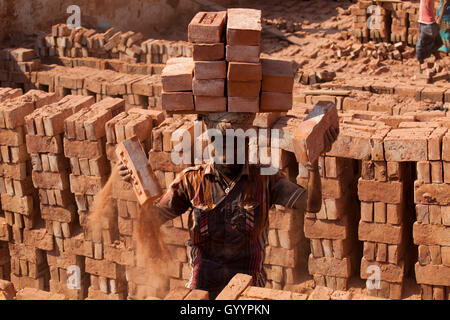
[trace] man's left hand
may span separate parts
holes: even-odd
[[[324,152],[322,153],[326,153],[330,151],[334,142],[335,142],[339,134],[339,128],[330,127],[326,132],[325,135],[324,140],[325,138],[324,145]]]

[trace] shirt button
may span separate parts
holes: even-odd
[[[225,190],[225,193],[228,194],[230,190],[230,189],[228,186]]]

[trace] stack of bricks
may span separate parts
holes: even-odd
[[[32,88],[32,73],[40,68],[40,60],[36,58],[34,50],[23,48],[16,49],[0,49],[0,84],[5,87],[15,87],[20,85],[26,91]]]
[[[369,18],[375,25],[375,26],[369,29],[369,38],[377,42],[387,42],[390,40],[391,20],[391,14],[393,7],[393,3],[377,3],[377,9],[374,10]]]
[[[150,278],[141,276],[146,272],[141,268],[139,259],[135,259],[135,248],[134,229],[137,217],[140,211],[140,206],[136,197],[131,183],[123,181],[116,181],[112,187],[112,192],[111,197],[116,204],[117,212],[118,238],[120,244],[116,244],[104,243],[104,258],[115,263],[125,266],[128,277],[128,297],[135,299],[144,299],[149,296],[164,296],[155,288],[147,285]],[[106,123],[106,149],[107,157],[111,164],[111,167],[115,167],[118,162],[115,150],[117,145],[126,139],[136,136],[141,143],[146,153],[151,149],[151,135],[153,126],[159,125],[164,119],[164,114],[160,111],[145,110],[133,108],[126,112],[122,112]]]
[[[262,67],[262,87],[260,107],[260,112],[274,112],[278,111],[283,112],[289,111],[293,105],[294,68],[292,60],[282,60],[269,58],[261,59]]]
[[[358,1],[358,5],[351,7],[351,14],[353,17],[353,36],[361,42],[367,42],[369,39],[369,31],[367,23],[367,8],[372,5],[372,1]]]
[[[418,24],[419,16],[419,3],[415,3],[409,2],[411,3],[405,4],[406,8],[406,12],[408,13],[409,24],[408,29],[408,34],[407,41],[408,45],[414,46],[417,42],[419,37],[419,22]]]
[[[11,268],[11,264],[9,251],[8,242],[6,241],[10,240],[2,235],[2,231],[0,231],[0,278],[6,280],[10,279]],[[4,227],[2,227],[2,222],[0,220],[0,230]]]
[[[252,9],[228,9],[227,36],[227,40],[226,55],[228,63],[227,81],[228,89],[228,112],[259,112],[260,106],[260,95],[262,76],[262,68],[259,56],[260,52],[261,32],[261,11]]]
[[[99,192],[107,182],[110,172],[110,167],[106,155],[106,133],[105,124],[118,114],[124,111],[125,103],[122,99],[107,98],[81,110],[65,119],[64,126],[65,131],[64,146],[64,155],[70,159],[71,172],[70,177],[70,191],[75,194],[75,198],[78,209],[79,220],[84,232],[85,240],[93,241],[93,257],[86,257],[85,264],[85,272],[90,275],[90,285],[88,291],[88,298],[121,299],[126,298],[125,268],[117,263],[104,259],[104,248],[103,243],[110,244],[117,238],[117,231],[111,216],[99,221],[102,230],[101,235],[93,234],[87,223],[88,215],[92,213],[94,202],[94,196]]]
[[[359,217],[356,200],[355,167],[355,162],[351,159],[334,156],[319,157],[319,162],[322,185],[322,205],[320,211],[316,213],[306,212],[304,220],[304,228],[305,236],[310,239],[311,252],[308,262],[308,269],[315,281],[316,285],[326,286],[333,289],[346,290],[348,285],[349,278],[355,274],[359,261],[356,231],[356,222]],[[305,188],[309,174],[305,167],[299,164],[299,175],[298,180]]]
[[[45,222],[48,232],[54,236],[57,245],[63,252],[63,238],[71,238],[71,230],[77,222],[75,203],[69,184],[69,164],[64,155],[63,143],[64,127],[64,120],[83,108],[89,107],[94,102],[92,97],[81,97],[68,95],[58,102],[48,104],[25,117],[27,150],[31,157],[33,186],[38,190],[39,196],[41,217]]]
[[[25,122],[24,118],[35,110],[48,103],[54,102],[56,98],[55,94],[51,94],[35,90],[32,90],[23,96],[13,99],[7,100],[0,105],[1,153],[2,171],[0,181],[0,190],[2,207],[7,224],[12,227],[12,235],[15,243],[22,243],[24,239],[23,228],[32,229],[39,215],[39,205],[36,192],[33,187],[31,177],[31,172],[30,157],[27,151],[27,144],[25,138]]]
[[[167,119],[152,131],[152,149],[149,153],[149,160],[161,187],[165,191],[170,186],[176,175],[186,168],[194,164],[192,155],[193,151],[193,140],[189,150],[185,150],[190,156],[184,159],[189,163],[174,164],[171,158],[171,151],[177,147],[178,141],[172,141],[172,133],[178,129],[188,131],[192,138],[194,134],[193,126],[194,116],[187,116],[180,117],[175,116]],[[172,261],[167,270],[169,277],[169,288],[172,289],[178,286],[185,286],[191,275],[191,268],[187,256],[186,243],[189,238],[188,225],[189,211],[179,217],[167,222],[162,228],[163,240],[167,247],[172,258]]]
[[[64,96],[68,94],[90,96],[95,96],[96,103],[107,97],[124,98],[126,105],[126,109],[137,107],[145,109],[161,109],[161,76],[155,75],[126,74],[103,69],[100,73],[97,69],[86,67],[79,67],[71,68],[59,66],[48,70],[45,69],[37,72],[36,81],[34,84],[37,88],[51,92],[55,92],[60,96]]]
[[[23,243],[19,243],[9,242],[9,253],[11,257],[11,281],[16,289],[31,288],[42,290],[49,290],[48,284],[49,282],[49,268],[46,259],[45,251],[41,250],[34,246]]]
[[[418,246],[418,261],[415,265],[416,280],[421,286],[422,299],[431,300],[450,300],[450,201],[449,197],[450,191],[450,133],[447,132],[447,128],[439,127],[430,135],[428,154],[428,161],[421,161],[417,163],[417,179],[415,183],[415,196],[417,221],[414,223],[413,230],[414,243]]]
[[[226,63],[225,59],[225,45],[224,32],[228,13],[224,12],[198,12],[189,25],[188,30],[188,39],[193,45],[193,58],[195,66],[194,75],[192,86],[195,102],[195,110],[199,112],[225,112],[227,109],[227,100],[225,96]]]
[[[103,33],[98,33],[93,29],[88,29],[83,27],[71,29],[65,24],[53,25],[51,34],[40,37],[36,40],[35,49],[38,53],[40,57],[63,57],[80,58],[93,57],[105,59],[118,59],[131,64],[140,63],[150,64],[155,63],[166,63],[169,57],[192,56],[192,50],[188,43],[163,40],[148,39],[144,40],[142,34],[131,31],[126,32],[116,31],[112,27]]]
[[[392,8],[393,10],[391,16],[392,20],[391,29],[391,36],[390,38],[393,43],[401,42],[406,43],[408,39],[408,14],[406,10],[407,4],[405,3],[393,3]]]
[[[307,258],[305,249],[307,245],[302,231],[303,227],[303,220],[301,214],[298,210],[291,209],[287,209],[276,204],[269,212],[268,246],[266,248],[266,254],[264,262],[264,267],[267,277],[266,287],[279,290],[284,289],[298,282],[300,275],[305,273]]]
[[[173,60],[169,60],[168,64],[164,69],[162,73],[162,86],[163,90],[162,95],[162,109],[169,111],[194,111],[194,105],[192,87],[193,73],[194,65],[191,59],[175,59]]]
[[[189,41],[193,43],[193,54],[194,66],[191,60],[181,60],[169,61],[162,75],[163,88],[162,109],[176,113],[242,112],[266,112],[287,111],[292,109],[294,73],[292,60],[260,59],[261,23],[261,11],[252,9],[230,9],[226,12],[199,12],[193,19],[189,25],[188,31]],[[225,51],[225,33],[226,35],[226,54]]]
[[[369,279],[374,271],[371,267],[376,266],[380,271],[380,287],[368,288],[368,293],[372,295],[385,298],[398,299],[402,298],[404,279],[410,265],[409,256],[410,243],[407,232],[410,221],[408,221],[410,210],[404,202],[408,199],[405,195],[408,169],[408,163],[385,161],[363,161],[361,178],[358,187],[358,194],[361,201],[361,219],[358,232],[359,239],[364,242],[364,249],[361,264],[361,279]]]

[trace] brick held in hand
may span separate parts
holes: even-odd
[[[293,144],[296,157],[298,162],[302,164],[312,163],[317,159],[324,150],[325,144],[325,133],[330,127],[339,128],[339,121],[336,106],[329,102],[319,102],[301,124],[295,129],[293,137]]]
[[[260,111],[263,112],[284,111],[288,111],[292,109],[293,97],[291,93],[269,92],[262,92],[261,94]]]
[[[141,144],[137,138],[133,136],[133,138],[125,140],[116,147],[116,154],[123,164],[124,163],[131,172],[132,184],[139,202],[142,205],[148,201],[160,196],[162,191],[149,163]]]
[[[194,105],[193,96],[192,92],[162,92],[162,109],[168,111],[194,111]]]
[[[194,68],[194,64],[191,60],[191,62],[171,64],[165,67],[162,72],[162,84],[164,91],[169,92],[192,91],[192,84]]]
[[[262,28],[261,25],[261,17],[262,13],[261,10],[251,9],[228,9],[227,36],[227,45],[241,45],[258,46],[260,45],[261,33]]]
[[[201,112],[226,112],[227,110],[227,97],[223,96],[195,96],[195,110]]]
[[[266,58],[261,58],[262,72],[262,91],[292,93],[294,84],[294,68],[293,61],[289,60]]]
[[[194,43],[215,43],[222,42],[222,38],[224,30],[227,17],[227,11],[221,11],[219,12],[198,12],[194,17],[190,23],[188,27],[188,41]]]
[[[194,44],[193,47],[193,60],[196,61],[216,61],[223,60],[225,57],[225,47],[224,43],[218,43],[208,44],[203,43],[199,44]]]

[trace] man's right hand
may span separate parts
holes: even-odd
[[[118,166],[118,172],[121,179],[127,182],[130,182],[131,180],[131,174],[126,165],[121,162],[120,162]]]

